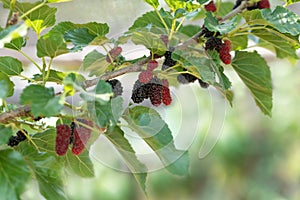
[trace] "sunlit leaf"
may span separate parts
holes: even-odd
[[[250,91],[257,105],[261,110],[265,114],[271,116],[272,104],[272,90],[271,73],[269,67],[264,59],[256,52],[249,52],[237,51],[235,56],[232,62],[232,65],[234,69]]]
[[[155,8],[158,8],[159,4],[158,0],[143,0],[150,5]]]
[[[0,31],[0,48],[3,48],[6,43],[10,43],[13,40],[17,38],[25,36],[27,34],[27,30],[28,28],[26,24],[17,24],[15,25],[10,26],[6,29],[2,29],[4,30]]]

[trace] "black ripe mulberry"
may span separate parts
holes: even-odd
[[[218,51],[219,51],[222,45],[222,40],[220,38],[214,37],[209,37],[205,44],[205,50],[214,50],[214,49]]]
[[[131,99],[132,99],[134,103],[139,103],[143,102],[144,99],[148,98],[148,92],[146,84],[143,83],[138,80],[137,80],[134,85],[133,87]]]
[[[201,87],[204,88],[208,88],[209,86],[209,84],[205,82],[200,79],[198,79],[198,81]]]
[[[176,61],[172,59],[172,53],[171,51],[167,51],[164,56],[165,58],[165,59],[162,65],[162,70],[165,70],[175,65],[176,65]]]
[[[28,134],[27,133],[27,131],[26,130],[22,130],[21,132],[21,130],[17,132],[16,135],[17,136],[12,136],[10,137],[8,142],[7,145],[12,146],[10,147],[16,146],[21,142],[27,139],[26,135],[24,133]]]
[[[190,74],[186,73],[184,74],[179,74],[177,77],[178,82],[182,84],[186,84],[191,83],[197,80],[197,77],[194,76]]]
[[[151,81],[150,85],[149,86],[149,97],[152,104],[152,105],[157,106],[159,106],[162,102],[162,84],[161,80],[156,77],[154,77]]]
[[[123,89],[122,85],[120,81],[116,79],[113,79],[105,81],[110,84],[112,88],[112,91],[114,95],[113,97],[119,96],[122,95],[123,91]]]

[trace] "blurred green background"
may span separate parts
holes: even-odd
[[[300,63],[298,62],[293,65],[285,61],[278,60],[267,54],[272,73],[274,92],[274,105],[272,118],[265,117],[257,108],[246,88],[230,68],[226,72],[232,80],[235,97],[233,108],[227,108],[223,124],[224,126],[218,142],[211,152],[204,159],[199,159],[198,154],[207,129],[208,118],[212,117],[211,110],[211,97],[207,91],[199,88],[198,84],[191,85],[199,101],[201,116],[200,128],[190,148],[191,174],[186,178],[175,177],[164,170],[159,170],[149,174],[148,182],[149,199],[158,200],[197,200],[201,199],[208,200],[230,200],[234,199],[243,200],[300,200],[300,194]],[[58,21],[74,21],[80,23],[89,21],[108,22],[111,27],[111,36],[118,35],[133,23],[134,19],[144,12],[151,9],[141,0],[115,0],[111,1],[103,0],[75,0],[71,3],[58,4]],[[71,200],[91,199],[110,200],[124,200],[145,199],[137,185],[132,175],[114,170],[95,161],[96,178],[84,179],[69,175],[65,187]],[[27,187],[27,191],[23,194],[22,199],[30,200],[43,199],[37,193],[37,183],[33,180]],[[193,109],[194,104],[189,104],[189,95],[179,101],[179,103],[189,105],[190,109],[182,111],[182,115],[187,121],[194,116],[198,116],[199,109]],[[185,92],[182,88],[174,90],[179,96]],[[1,20],[7,14],[0,9]],[[184,123],[181,126],[194,127],[194,124]],[[167,107],[163,112],[173,114]],[[98,152],[106,154],[110,152]],[[281,1],[270,1],[274,3]]]

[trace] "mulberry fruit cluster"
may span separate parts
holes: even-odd
[[[26,135],[24,133],[28,134],[27,133],[27,131],[23,129],[21,132],[21,130],[16,133],[16,136],[12,136],[10,137],[8,142],[7,145],[12,147],[15,146],[16,146],[21,142],[27,139]]]
[[[170,93],[168,81],[166,79],[162,80],[161,80],[155,76],[153,76],[149,82],[145,83],[141,82],[139,79],[134,83],[131,99],[132,99],[134,103],[140,103],[149,98],[152,104],[152,105],[157,106],[161,105],[163,103],[166,105],[170,105],[172,101],[171,95]]]
[[[116,47],[110,50],[107,56],[106,55],[106,60],[108,63],[112,63],[121,53],[122,52],[122,48],[118,46],[119,47]],[[110,59],[112,58],[113,60]]]
[[[205,10],[209,12],[210,11],[211,12],[215,12],[216,10],[216,6],[213,0],[209,2],[209,3],[204,6]]]
[[[69,126],[65,124],[61,124],[56,126],[56,143],[55,150],[58,155],[61,156],[65,155],[68,149],[70,143],[71,145],[72,143],[72,152],[74,155],[78,155],[84,150],[85,146],[89,139],[91,135],[91,129],[86,128],[88,127],[78,125],[73,122],[72,122],[70,126]],[[80,122],[88,126],[93,126],[93,123],[84,119],[78,119]]]
[[[119,80],[115,79],[113,79],[105,81],[110,84],[112,88],[112,91],[114,95],[113,97],[121,96],[123,92],[123,88],[121,82]]]
[[[248,6],[247,5],[247,10],[262,9],[270,8],[270,4],[269,0],[260,0],[260,1]],[[237,0],[233,8],[234,9],[238,7],[241,3],[241,2],[245,0]]]
[[[230,64],[231,62],[231,57],[230,53],[231,49],[231,43],[229,40],[225,40],[223,43],[222,40],[220,38],[216,37],[209,37],[206,42],[205,45],[205,50],[216,50],[219,54],[220,59],[221,59],[224,64]]]

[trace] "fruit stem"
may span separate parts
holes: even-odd
[[[168,27],[165,21],[162,17],[157,8],[155,8],[155,11],[159,17],[161,21],[166,29],[168,34],[170,33],[168,32],[170,32]]]

